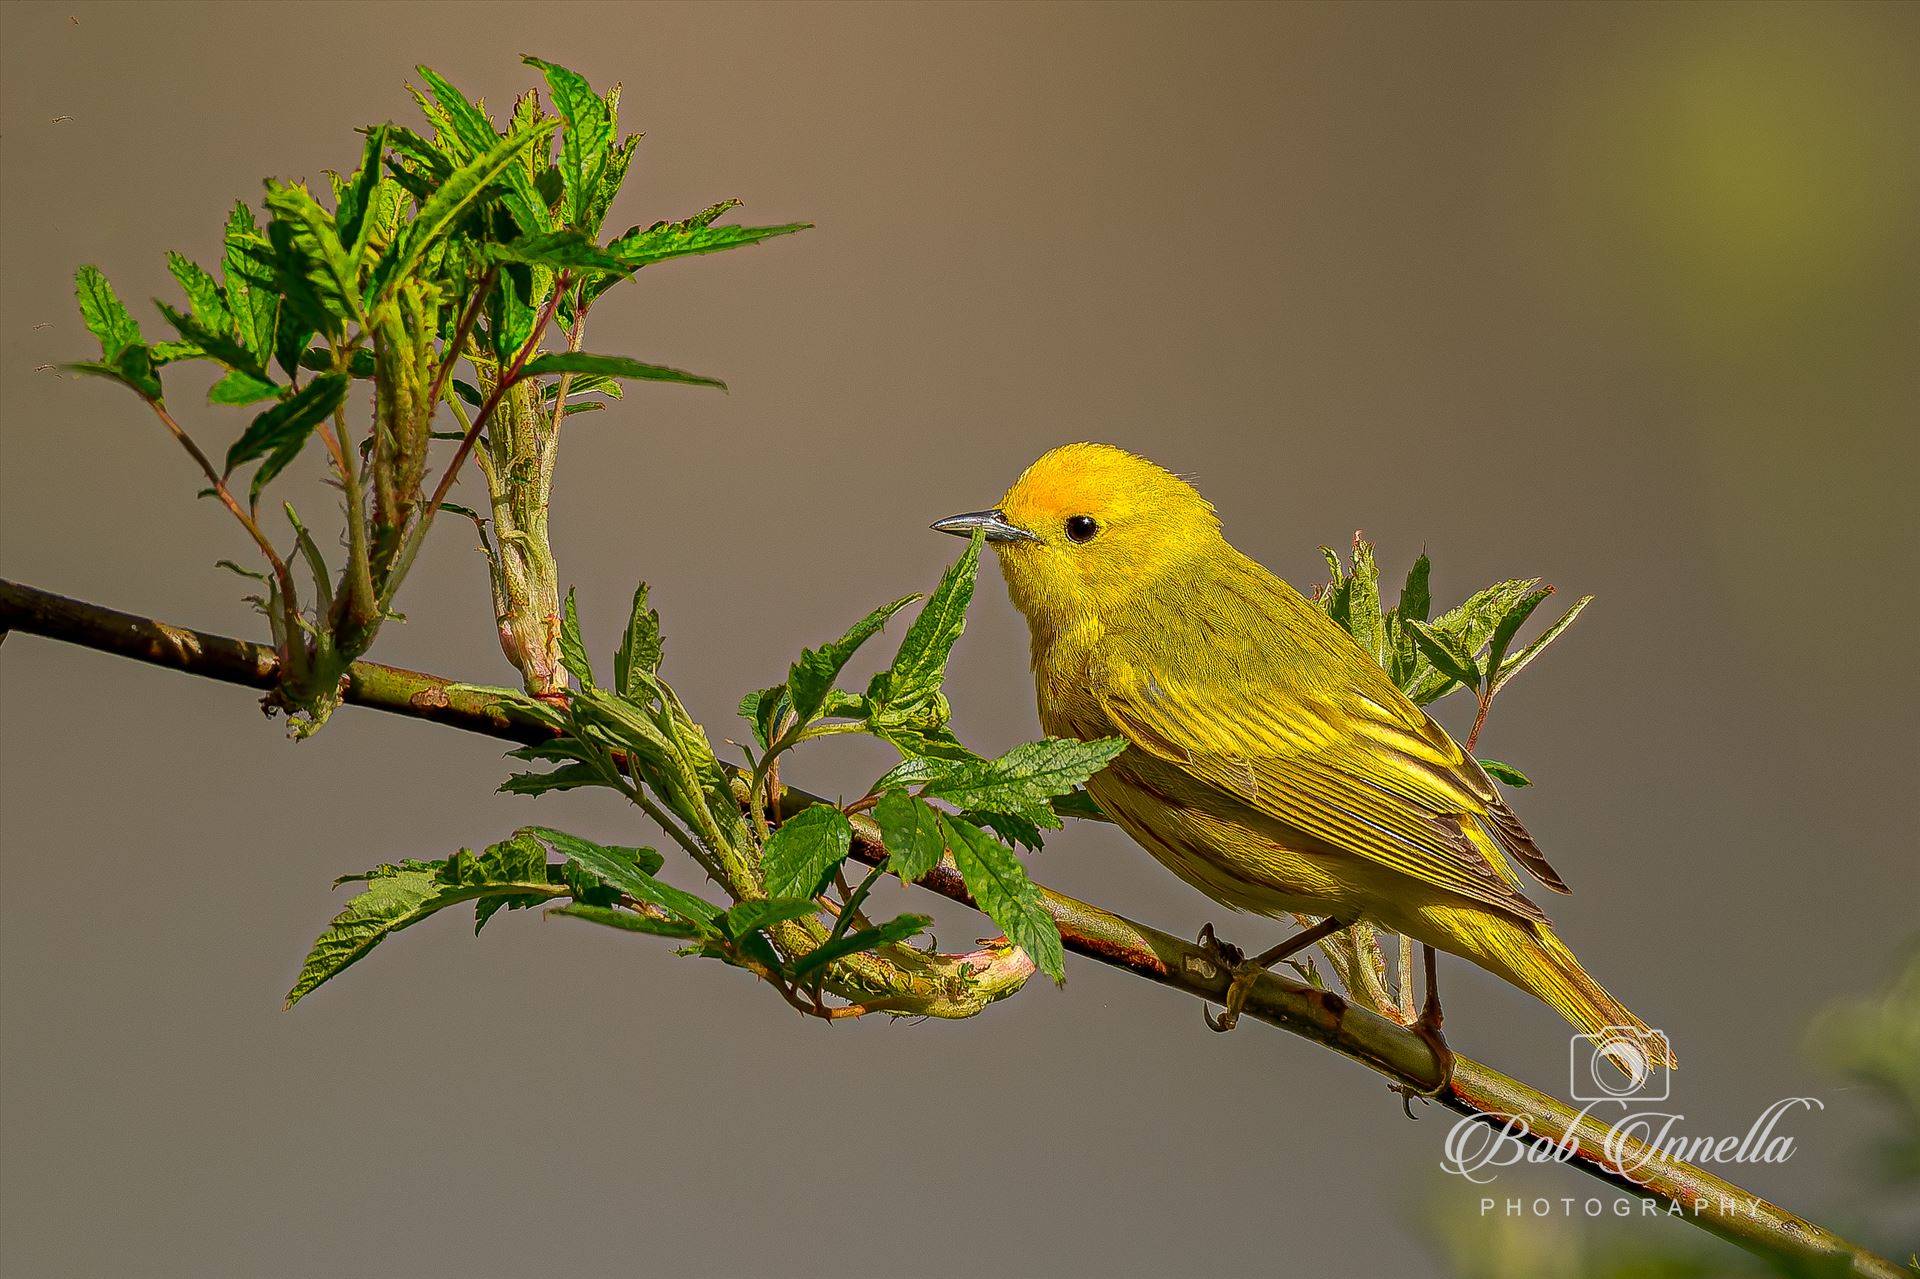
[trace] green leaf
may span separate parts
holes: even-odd
[[[966,611],[973,595],[983,537],[976,531],[962,555],[943,574],[941,581],[909,627],[890,667],[874,676],[866,695],[877,705],[893,712],[895,718],[921,707],[932,706],[944,679],[949,654],[965,628]]]
[[[614,672],[617,691],[629,698],[636,698],[657,673],[662,659],[663,649],[658,613],[648,608],[648,585],[642,581],[636,588],[627,625],[623,631],[615,656]]]
[[[191,260],[176,252],[169,251],[167,258],[169,270],[188,298],[193,316],[205,327],[226,335],[232,330],[233,319],[221,294],[220,288],[209,273]]]
[[[280,282],[289,302],[298,302],[315,329],[335,337],[342,335],[346,321],[365,321],[357,278],[357,266],[342,241],[334,220],[302,184],[283,184],[269,180],[265,203],[274,217],[267,234],[279,253]]]
[[[1488,651],[1484,664],[1486,671],[1497,672],[1513,639],[1525,621],[1541,602],[1554,592],[1551,586],[1524,596],[1507,610],[1495,627],[1488,641]]]
[[[945,800],[957,807],[1000,813],[1018,813],[1079,787],[1126,748],[1124,738],[1112,737],[1087,741],[1053,738],[1017,746],[999,758],[974,765],[963,765],[930,782],[923,791],[927,796]]]
[[[739,705],[738,713],[752,724],[756,740],[763,749],[768,747],[774,721],[779,708],[783,704],[786,693],[786,685],[778,685],[746,694]]]
[[[123,349],[115,363],[91,361],[70,363],[63,366],[67,371],[111,379],[129,387],[146,398],[158,402],[162,397],[162,386],[154,371],[151,349],[138,343]]]
[[[301,355],[299,363],[302,368],[317,372],[335,371],[338,355],[333,349],[323,346],[312,346]],[[376,359],[373,351],[365,347],[360,347],[353,350],[349,356],[346,370],[354,379],[370,379],[376,376]]]
[[[938,865],[945,848],[939,813],[926,803],[909,795],[904,790],[890,790],[884,794],[872,812],[888,852],[887,870],[900,876],[905,883],[917,880],[929,873]]]
[[[739,903],[728,909],[718,923],[720,929],[728,938],[737,939],[780,923],[808,917],[819,912],[820,906],[813,899],[773,898]]]
[[[580,232],[572,229],[562,229],[521,238],[506,244],[488,244],[484,249],[486,258],[546,266],[553,269],[609,271],[624,274],[631,270],[617,257]]]
[[[249,373],[236,369],[229,372],[211,387],[208,393],[209,403],[234,406],[247,405],[278,396],[280,388],[272,382],[263,380]]]
[[[1477,761],[1488,775],[1512,787],[1522,788],[1532,785],[1531,779],[1511,765],[1500,761],[1482,758]]]
[[[607,784],[598,769],[584,763],[571,763],[547,773],[514,773],[496,789],[503,793],[535,795],[560,790]]]
[[[539,285],[533,269],[521,264],[510,264],[498,274],[496,284],[487,297],[487,332],[496,359],[501,366],[509,366],[532,335],[538,314],[535,297]]]
[[[143,342],[138,324],[118,299],[106,277],[95,266],[85,265],[76,272],[76,294],[85,325],[101,344],[103,363],[116,366],[126,350]]]
[[[568,69],[530,55],[522,61],[544,71],[554,108],[567,120],[567,128],[562,136],[559,167],[565,186],[569,221],[578,226],[587,227],[614,140],[615,125],[607,103],[592,90],[585,78]]]
[[[769,837],[764,850],[763,865],[769,896],[798,899],[816,897],[850,852],[852,833],[849,822],[838,809],[824,804],[808,807],[786,819]]]
[[[872,928],[844,934],[827,942],[795,960],[791,966],[792,976],[798,979],[838,959],[876,949],[881,946],[903,942],[927,930],[931,926],[932,918],[922,915],[906,914]]]
[[[549,898],[564,891],[550,879],[544,850],[529,840],[514,838],[489,847],[480,858],[465,850],[442,862],[407,861],[398,865],[384,865],[362,875],[347,876],[336,882],[364,882],[368,887],[350,900],[314,945],[285,1001],[288,1009],[313,990],[362,958],[388,936],[456,903],[488,897],[504,897],[508,905]]]
[[[1347,615],[1346,626],[1358,646],[1384,668],[1387,662],[1378,588],[1378,570],[1371,544],[1356,535],[1352,547],[1352,569],[1347,582]]]
[[[1590,595],[1578,599],[1564,615],[1519,653],[1504,662],[1499,668],[1492,681],[1492,690],[1497,691],[1522,669],[1529,664],[1568,628],[1594,597]]]
[[[675,369],[644,363],[624,357],[572,352],[556,352],[537,357],[526,365],[523,374],[530,375],[570,372],[599,374],[617,378],[675,382],[726,389],[725,382]]]
[[[1477,690],[1480,683],[1480,672],[1472,658],[1454,650],[1451,638],[1435,632],[1429,625],[1404,618],[1402,623],[1412,635],[1416,643],[1438,672],[1469,689]]]
[[[723,251],[810,229],[813,224],[806,222],[764,227],[712,226],[698,220],[697,216],[678,223],[657,223],[644,230],[633,228],[607,245],[607,249],[630,270],[677,257]],[[729,202],[708,211],[711,216],[737,202]]]
[[[252,490],[255,495],[296,457],[316,427],[342,403],[351,381],[345,374],[320,374],[300,390],[257,416],[244,434],[228,451],[225,470],[229,474],[240,465],[259,457],[266,456],[253,481]]]
[[[574,592],[571,587],[564,603],[559,640],[562,666],[584,686],[590,688],[596,686],[589,658],[585,648],[577,615]]]
[[[499,140],[488,150],[452,173],[436,188],[390,252],[391,264],[383,271],[383,287],[390,292],[399,281],[409,276],[417,265],[503,176],[521,172],[516,163],[522,152],[557,126],[558,120],[548,120]]]
[[[241,340],[251,353],[255,367],[263,367],[272,350],[280,298],[273,292],[270,272],[264,275],[254,254],[254,247],[266,248],[259,236],[253,210],[243,201],[238,201],[228,218],[223,251],[223,270],[225,299]]]
[[[517,832],[538,838],[600,882],[638,901],[643,901],[698,924],[713,924],[723,913],[719,907],[655,879],[631,858],[631,854],[648,850],[617,849],[546,827],[528,826]]]
[[[553,908],[547,913],[581,919],[624,930],[679,939],[691,939],[706,935],[705,930],[699,926],[674,920],[663,920],[616,908],[576,903],[570,903]]]
[[[1424,622],[1428,619],[1431,602],[1430,589],[1431,564],[1427,555],[1423,552],[1412,566],[1402,590],[1398,607],[1400,617]]]
[[[828,694],[847,662],[868,639],[880,630],[888,619],[919,597],[911,595],[882,606],[851,627],[840,639],[816,649],[803,650],[799,659],[790,669],[788,680],[789,705],[794,714],[796,730],[803,729],[817,717]]]
[[[1057,925],[1041,904],[1038,892],[1018,858],[1004,845],[971,822],[942,815],[941,822],[951,853],[968,889],[981,909],[1057,984],[1064,984],[1064,952]]]
[[[606,170],[581,229],[591,235],[598,235],[613,201],[623,183],[633,155],[642,136],[638,134],[631,134],[609,153]],[[608,95],[609,115],[617,116],[615,109],[619,90],[617,85]]]
[[[335,215],[339,239],[343,242],[350,260],[357,265],[375,227],[377,216],[370,217],[382,169],[381,163],[386,144],[386,124],[368,129],[361,166],[337,200]]]
[[[415,67],[432,91],[442,114],[435,124],[444,123],[462,145],[461,160],[485,157],[498,145],[500,136],[480,109],[469,102],[459,90],[426,65]],[[525,164],[516,163],[501,174],[506,186],[503,202],[524,233],[542,233],[552,227],[545,201],[538,197]],[[510,130],[509,138],[516,136],[544,137],[561,123],[556,119],[538,119]]]
[[[1112,820],[1085,789],[1078,789],[1065,795],[1056,797],[1049,802],[1054,812],[1061,817],[1108,822]]]
[[[228,334],[210,329],[195,317],[182,314],[166,304],[156,300],[155,304],[169,324],[187,341],[197,346],[216,359],[260,382],[269,381],[266,371],[254,358],[250,349]]]

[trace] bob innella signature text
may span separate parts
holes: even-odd
[[[1756,1118],[1746,1133],[1732,1137],[1688,1136],[1675,1130],[1685,1115],[1671,1112],[1643,1111],[1626,1113],[1609,1125],[1598,1149],[1582,1146],[1573,1124],[1559,1137],[1533,1131],[1527,1116],[1471,1116],[1458,1121],[1447,1135],[1441,1167],[1481,1186],[1492,1182],[1500,1169],[1521,1164],[1564,1163],[1583,1153],[1628,1180],[1643,1184],[1635,1174],[1656,1157],[1693,1164],[1785,1163],[1795,1150],[1794,1137],[1778,1130],[1783,1117],[1792,1111],[1824,1109],[1824,1103],[1813,1097],[1790,1097],[1774,1102]],[[1589,1119],[1597,1101],[1580,1110],[1579,1119]]]

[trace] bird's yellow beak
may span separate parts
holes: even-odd
[[[1037,535],[1011,523],[999,508],[950,516],[930,525],[933,530],[960,536],[970,536],[978,529],[989,542],[1041,541]]]

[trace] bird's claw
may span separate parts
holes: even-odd
[[[1425,1101],[1433,1100],[1449,1092],[1455,1057],[1443,1036],[1438,1019],[1423,1013],[1408,1028],[1429,1047],[1439,1067],[1439,1081],[1432,1089],[1422,1089],[1410,1084],[1389,1085],[1391,1091],[1400,1095],[1409,1118],[1415,1118],[1411,1110],[1411,1100],[1418,1098]]]
[[[1222,1013],[1217,1018],[1211,1010],[1203,1007],[1203,1018],[1209,1029],[1219,1033],[1227,1033],[1235,1028],[1249,991],[1262,970],[1248,965],[1244,952],[1238,947],[1217,937],[1209,922],[1203,926],[1196,943],[1219,966],[1232,974]]]

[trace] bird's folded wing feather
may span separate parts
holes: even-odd
[[[1298,678],[1298,667],[1273,669],[1271,683],[1243,663],[1230,682],[1189,682],[1165,666],[1142,678],[1115,671],[1100,695],[1107,715],[1135,744],[1209,786],[1331,848],[1355,854],[1434,885],[1543,923],[1547,916],[1517,891],[1517,880],[1494,845],[1513,853],[1552,886],[1565,890],[1483,773],[1444,732],[1381,677],[1381,687],[1313,687]]]

